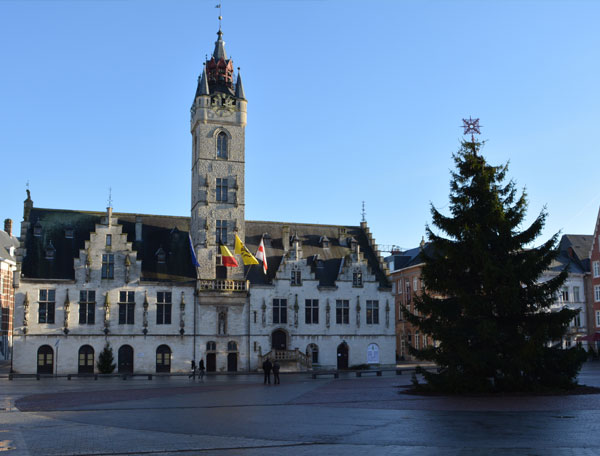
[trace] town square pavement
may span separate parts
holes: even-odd
[[[194,381],[186,377],[119,379],[65,378],[0,380],[0,455],[14,456],[135,455],[319,455],[490,455],[548,456],[563,455],[600,455],[600,395],[479,397],[425,397],[403,394],[404,387],[410,384],[410,375],[396,375],[386,372],[384,376],[356,378],[350,375],[312,380],[308,374],[282,375],[282,385],[264,385],[258,375],[216,376]],[[600,362],[585,364],[579,378],[581,384],[600,386]]]

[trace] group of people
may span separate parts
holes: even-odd
[[[188,378],[192,378],[193,376],[194,380],[197,374],[202,381],[204,376],[205,371],[205,367],[203,359],[200,359],[200,360],[197,367],[194,359],[191,362],[191,372]]]
[[[280,370],[280,366],[277,360],[272,363],[270,359],[268,358],[263,362],[262,366],[264,373],[264,384],[271,384],[271,380],[270,375],[273,370],[273,384],[280,384],[280,379],[279,374]]]

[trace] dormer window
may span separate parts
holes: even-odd
[[[164,264],[166,261],[166,253],[161,246],[157,251],[156,253],[157,261],[160,264]]]
[[[106,246],[108,247],[112,246],[112,236],[111,234],[107,234],[106,237]]]
[[[39,237],[42,235],[42,226],[40,222],[38,220],[34,226],[33,233],[34,236]]]
[[[217,158],[228,160],[228,138],[226,134],[227,133],[221,132],[217,135]]]
[[[51,241],[47,247],[46,246],[45,253],[45,258],[48,260],[53,260],[55,257],[56,250],[53,245]]]
[[[65,230],[65,238],[68,239],[73,239],[74,237],[74,229],[71,227],[66,227]]]
[[[320,242],[323,249],[327,249],[330,248],[330,241],[326,236],[322,236]]]

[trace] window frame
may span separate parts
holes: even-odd
[[[216,137],[216,158],[226,160],[228,160],[229,138],[227,134],[223,131],[220,131]]]
[[[101,279],[108,279],[106,280],[114,279],[114,266],[115,262],[114,259],[115,255],[112,253],[103,253],[102,258]]]
[[[354,271],[353,274],[353,281],[352,286],[356,288],[362,288],[363,286],[363,275],[362,271]]]
[[[336,299],[336,324],[350,324],[349,319],[350,310],[349,305],[349,300],[345,299]]]
[[[228,202],[228,178],[216,178],[216,193],[215,197],[217,202],[221,202],[223,203]]]
[[[287,298],[273,298],[272,303],[272,314],[273,324],[287,324]]]
[[[216,220],[215,223],[215,231],[216,241],[217,243],[222,242],[223,244],[227,244],[227,229],[228,221],[226,220]]]
[[[319,324],[319,299],[305,299],[305,324]]]
[[[80,290],[79,311],[79,325],[95,325],[95,307],[96,303],[95,290]]]
[[[55,324],[56,294],[56,289],[40,289],[38,296],[39,297],[38,304],[38,324]]]
[[[371,325],[379,325],[379,300],[366,300],[366,324]]]
[[[293,286],[301,286],[302,284],[302,277],[301,270],[297,269],[292,269],[291,274],[290,281],[290,285]]]
[[[593,277],[596,278],[600,277],[600,261],[594,261],[593,264]]]
[[[172,292],[168,291],[157,291],[156,312],[156,325],[168,325],[172,324]]]
[[[119,303],[118,301],[119,308],[119,325],[135,325],[135,291],[119,291]]]

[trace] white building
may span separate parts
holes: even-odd
[[[277,356],[284,369],[333,368],[369,363],[388,365],[395,364],[394,306],[385,267],[365,222],[358,226],[338,226],[246,221],[244,191],[246,100],[240,74],[234,82],[233,63],[227,56],[220,29],[215,49],[200,78],[191,111],[192,157],[191,217],[174,217],[106,212],[73,211],[35,208],[29,194],[25,202],[18,262],[20,278],[16,295],[14,370],[23,373],[94,373],[98,355],[108,341],[114,350],[119,372],[160,372],[189,370],[191,360],[205,359],[208,371],[257,370],[265,356]],[[238,267],[224,267],[217,241],[222,240],[232,251],[236,233],[253,253],[264,238],[269,269],[265,275],[261,266],[245,267],[237,254]],[[190,242],[200,265],[193,267]]]

